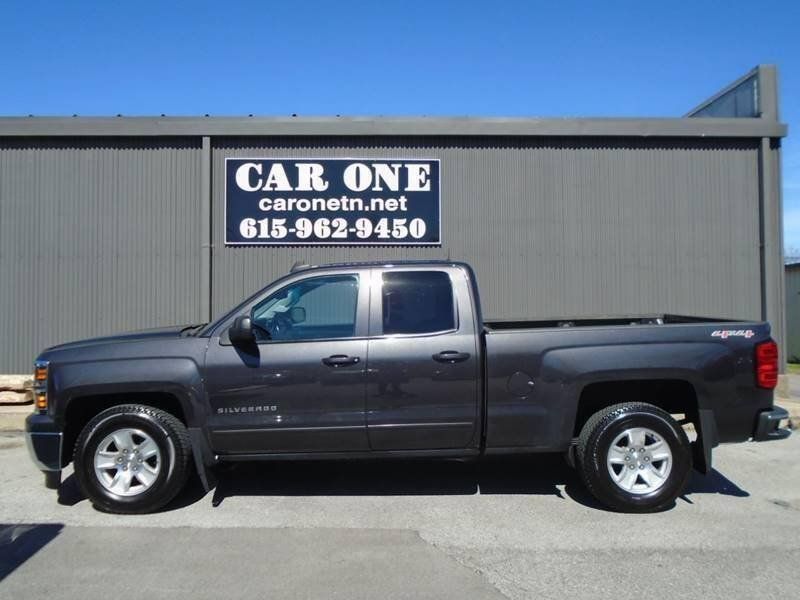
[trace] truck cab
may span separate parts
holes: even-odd
[[[380,268],[345,266],[296,271],[268,291],[237,308],[207,331],[210,341],[206,358],[205,385],[210,412],[207,424],[212,447],[221,454],[399,451],[424,449],[477,450],[479,446],[480,359],[478,337],[480,322],[474,311],[469,277],[462,266],[424,263]]]

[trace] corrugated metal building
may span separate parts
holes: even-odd
[[[800,363],[800,257],[786,258],[785,275],[785,289],[786,293],[785,302],[786,318],[785,322],[786,332],[785,337],[786,357],[789,362]]]
[[[662,312],[771,320],[776,339],[783,340],[784,318],[780,177],[780,141],[787,129],[779,120],[775,68],[762,65],[682,118],[614,119],[272,118],[0,118],[0,372],[26,372],[40,349],[62,341],[135,328],[206,321],[301,261],[313,263],[354,259],[452,257],[473,263],[479,279],[486,315],[495,318],[605,315]],[[225,159],[229,157],[412,158],[439,159],[442,244],[434,246],[227,246],[224,238]]]

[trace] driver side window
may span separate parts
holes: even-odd
[[[358,293],[358,278],[354,275],[331,275],[306,279],[289,285],[272,294],[253,308],[252,320],[258,340],[291,341],[353,337],[355,333],[356,316]]]

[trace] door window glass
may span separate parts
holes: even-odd
[[[455,329],[455,319],[452,287],[448,273],[436,271],[404,271],[396,272],[391,271],[383,273],[382,302],[383,334],[414,334],[438,332]]]
[[[355,333],[356,314],[358,294],[358,278],[354,275],[333,275],[306,279],[287,286],[276,292],[254,307],[252,317],[255,332],[259,339],[284,340],[304,340],[353,337]]]

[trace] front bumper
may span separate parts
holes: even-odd
[[[774,407],[773,409],[764,411],[759,413],[755,432],[753,436],[753,441],[763,441],[784,439],[790,436],[791,430],[778,427],[781,421],[789,418],[789,414],[785,409],[778,407]]]
[[[60,472],[62,468],[62,455],[63,433],[58,427],[50,416],[45,414],[33,413],[26,418],[26,443],[32,459],[38,468],[46,473]]]

